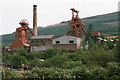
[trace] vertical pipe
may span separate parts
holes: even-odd
[[[33,5],[33,32],[36,37],[37,35],[37,5]]]

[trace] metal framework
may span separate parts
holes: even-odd
[[[86,33],[86,39],[87,41],[90,36],[92,39],[92,33],[94,29],[92,25],[93,24],[89,24],[89,26]]]
[[[80,20],[78,13],[80,11],[78,11],[73,8],[71,9],[72,11],[72,19],[71,23],[69,23],[70,28],[69,29],[68,33],[67,34],[71,36],[76,36],[74,37],[82,38],[86,35],[86,31],[84,29],[85,24],[81,22],[81,18]],[[76,13],[76,14],[75,15],[75,13]]]
[[[16,31],[17,39],[15,39],[15,40],[11,46],[9,46],[13,49],[16,48],[20,48],[24,46],[30,46],[30,39],[29,34],[32,34],[34,37],[34,34],[30,29],[28,26],[29,25],[26,19],[22,19],[24,20],[21,20],[19,24],[22,26],[18,28],[16,28]]]
[[[33,35],[34,36],[33,32],[32,32],[28,26],[29,25],[26,19],[22,19],[24,20],[21,20],[19,24],[22,26],[16,29],[17,37],[23,41],[27,43],[29,43],[30,37],[29,38],[29,33]]]

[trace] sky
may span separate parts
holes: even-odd
[[[74,8],[79,11],[79,14],[80,18],[83,18],[98,15],[110,13],[118,11],[118,4],[119,0],[0,0],[0,35],[5,34],[13,33],[16,29],[16,28],[20,27],[19,22],[23,19],[27,19],[28,23],[29,23],[29,27],[32,28],[33,24],[33,5],[37,5],[37,20],[38,24],[36,25],[44,27],[50,25],[56,24],[62,22],[62,21],[66,21],[70,20],[72,15],[71,12],[70,8]]]

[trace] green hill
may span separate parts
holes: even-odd
[[[117,35],[118,29],[118,24],[117,26],[118,18],[118,12],[114,12],[112,13],[101,15],[94,16],[85,18],[82,19],[82,22],[86,24],[85,29],[86,31],[87,29],[89,24],[92,24],[95,30],[101,32],[101,34],[107,34],[107,36],[110,36]],[[64,21],[59,24],[57,25],[52,25],[48,27],[44,28],[39,27],[38,30],[38,34],[53,34],[57,36],[61,36],[67,33],[69,27],[68,24],[70,21]],[[12,43],[15,38],[15,32],[11,34],[2,35],[2,42],[5,43]],[[107,24],[107,23],[111,23],[111,24]],[[115,24],[112,24],[113,22]]]

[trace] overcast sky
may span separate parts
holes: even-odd
[[[27,19],[27,20],[29,23],[30,24],[29,27],[32,28],[33,22],[33,5],[35,4],[37,5],[38,19],[38,26],[42,26],[45,27],[45,26],[54,24],[59,23],[63,21],[66,21],[71,19],[71,13],[70,8],[74,8],[78,10],[80,18],[83,18],[98,15],[114,12],[118,11],[118,1],[120,0],[0,0],[0,35],[3,34],[7,34],[11,33],[15,31],[17,27],[20,27],[19,23],[21,19]]]

